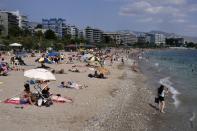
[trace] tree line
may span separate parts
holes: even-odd
[[[0,34],[0,43],[5,45],[8,46],[12,43],[18,43],[22,44],[25,49],[45,49],[49,47],[51,47],[58,50],[63,49],[64,49],[65,46],[69,44],[77,44],[84,43],[87,41],[83,38],[77,38],[79,37],[72,38],[71,35],[65,35],[61,38],[56,36],[55,32],[54,32],[51,30],[47,30],[43,33],[42,31],[33,31],[26,29],[22,29],[18,27],[11,27],[8,29],[9,35],[7,36],[2,36],[4,35]],[[38,26],[39,28],[39,25]]]

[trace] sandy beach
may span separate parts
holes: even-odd
[[[17,105],[13,105],[0,103],[0,129],[7,131],[37,131],[41,130],[48,131],[89,131],[131,131],[147,130],[149,129],[152,117],[151,116],[157,111],[149,105],[154,100],[154,96],[150,90],[146,86],[146,78],[140,73],[133,72],[131,69],[132,60],[127,60],[124,65],[120,65],[120,62],[115,63],[111,66],[105,66],[110,70],[110,74],[107,75],[107,79],[88,78],[88,74],[93,72],[87,67],[85,67],[83,63],[77,63],[83,66],[78,68],[84,71],[80,73],[68,72],[68,70],[73,65],[69,64],[55,64],[47,65],[54,69],[64,69],[66,74],[55,74],[57,80],[49,83],[50,92],[54,94],[59,94],[73,98],[74,102],[72,103],[55,103],[49,107],[38,107],[29,105],[23,108]],[[20,93],[23,89],[24,82],[29,79],[24,76],[24,71],[11,71],[8,76],[0,76],[0,81],[4,83],[0,85],[0,101],[10,98]],[[56,87],[64,80],[73,80],[81,84],[85,84],[89,87],[79,90]],[[40,65],[39,63],[35,63],[35,57],[27,57],[23,60],[30,66],[22,66],[25,70],[34,68]],[[33,88],[31,88],[32,92]]]

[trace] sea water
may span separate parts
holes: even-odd
[[[148,76],[148,83],[151,89],[156,92],[158,87],[162,84],[166,85],[169,89],[170,93],[166,97],[166,111],[165,115],[159,115],[159,120],[155,122],[157,126],[152,129],[155,130],[189,130],[187,131],[193,130],[197,131],[197,122],[196,118],[197,110],[197,50],[181,49],[170,49],[168,50],[157,50],[145,52],[143,55],[143,59],[140,60],[140,67],[145,76]]]

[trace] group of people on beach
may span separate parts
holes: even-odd
[[[68,97],[61,97],[61,94],[52,94],[50,93],[50,89],[47,84],[48,81],[36,81],[36,82],[40,87],[43,83],[44,87],[43,88],[37,89],[38,93],[32,93],[30,90],[30,84],[28,83],[24,84],[24,90],[20,95],[20,104],[29,104],[34,105],[41,106],[43,105],[48,107],[53,104],[54,100],[56,102],[62,102],[71,103],[73,102],[72,98]]]
[[[107,50],[104,54],[102,51],[98,50],[89,50],[87,51],[82,53],[82,55],[88,54],[95,56],[95,61],[99,62],[101,67],[103,67],[106,63],[105,64],[106,59],[108,59],[110,63],[111,67],[115,61],[119,61],[123,64],[125,63],[126,57],[128,60],[129,55],[133,58],[134,58],[133,64],[131,66],[132,71],[137,72],[139,72],[139,68],[138,64],[139,58],[141,52],[130,52],[129,50],[123,51],[125,50],[117,50],[113,52]],[[23,103],[35,104],[35,102],[39,105],[38,100],[35,100],[35,96],[30,90],[30,86],[27,82],[24,86],[25,90],[21,93],[20,97],[20,101],[23,105]],[[44,54],[39,58],[36,61],[41,63],[41,68],[45,67],[44,63],[48,63],[49,62],[54,63],[58,63],[57,64],[64,60],[64,55],[59,53],[59,55],[57,56],[48,56]],[[167,88],[166,90],[162,84],[158,89],[158,95],[159,111],[163,113],[164,113],[165,103],[165,94],[169,92],[168,91]],[[61,82],[59,87],[65,88],[80,89],[86,88],[88,86],[79,84],[73,81],[63,81]],[[54,100],[58,97],[67,102],[72,102],[72,99],[68,98],[63,98],[62,99],[60,95],[52,95],[52,98],[49,90],[50,88],[46,85],[41,92],[44,98],[49,98]],[[18,61],[21,65],[26,65],[22,58],[14,57],[15,56],[11,57],[10,62],[13,66],[17,66],[16,62]],[[94,74],[88,74],[88,77],[93,78],[98,78],[102,79],[106,78],[102,72],[99,73],[97,69],[96,71],[95,69]],[[80,57],[82,56],[78,54],[76,55],[72,55],[68,57],[69,62],[75,62],[72,60],[76,60],[81,61]],[[0,73],[5,72],[5,71],[4,67],[8,64],[3,64],[1,63],[6,63],[0,54],[1,61],[0,66]],[[81,72],[75,67],[77,66],[72,66],[72,68],[68,71],[75,72]],[[90,61],[91,63],[91,60],[85,59],[84,58],[84,62]],[[46,82],[40,82],[39,84],[41,85]],[[125,59],[124,57],[125,53],[126,55]],[[76,56],[79,59],[75,59]],[[54,69],[53,73],[56,73]],[[6,68],[8,69],[10,67],[9,66]]]

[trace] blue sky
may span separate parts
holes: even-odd
[[[161,30],[163,31],[177,33],[182,35],[197,36],[197,0],[0,0],[0,9],[3,9],[11,11],[18,10],[22,13],[29,16],[28,17],[30,21],[34,21],[41,22],[42,18],[58,18],[58,17],[66,19],[66,22],[70,24],[74,24],[82,28],[88,25],[94,27],[100,28],[106,31],[112,31],[128,29],[128,30],[139,31]]]

